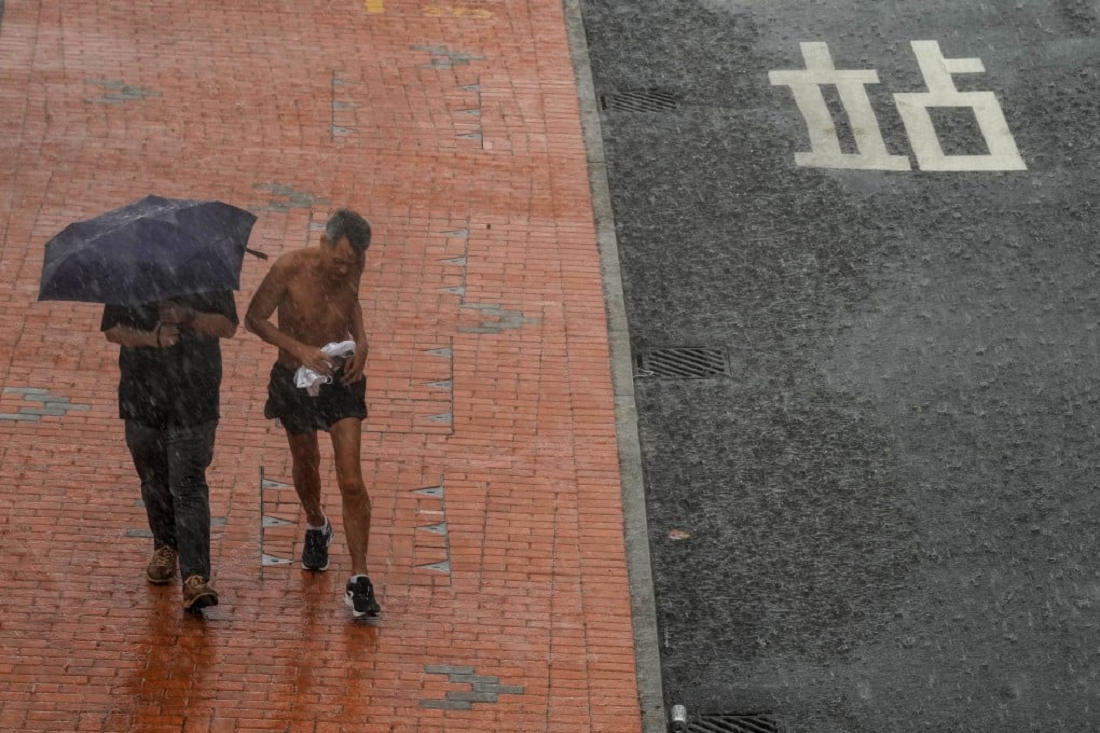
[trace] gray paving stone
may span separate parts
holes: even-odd
[[[64,414],[68,408],[64,405],[40,403],[34,404],[32,400],[28,399],[19,409],[21,413],[30,414],[54,414],[52,413]]]
[[[33,393],[25,396],[26,401],[46,403],[70,403],[70,398],[66,396]]]
[[[478,702],[498,702],[498,695],[494,692],[477,692],[453,691],[447,693],[447,699],[453,701]]]
[[[465,675],[470,675],[474,673],[474,668],[469,666],[439,665],[425,665],[424,670],[427,674]]]
[[[471,710],[472,706],[470,702],[466,702],[450,700],[425,700],[420,702],[420,706],[424,708],[434,709],[455,710]]]
[[[469,682],[469,683],[486,685],[490,684],[495,685],[499,684],[499,678],[494,676],[484,676],[474,674],[476,675],[452,675],[451,681],[456,682]]]

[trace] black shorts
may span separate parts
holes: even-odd
[[[340,383],[343,372],[342,368],[335,370],[332,383],[322,385],[317,397],[310,396],[306,389],[297,387],[294,381],[295,370],[278,363],[272,367],[268,389],[268,399],[264,408],[264,416],[269,419],[278,419],[291,434],[304,434],[322,430],[327,431],[334,423],[347,418],[365,419],[367,415],[365,396],[366,378],[347,386]]]

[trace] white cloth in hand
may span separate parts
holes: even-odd
[[[320,374],[303,365],[299,367],[295,373],[295,383],[297,387],[306,389],[308,394],[314,397],[318,395],[322,384],[332,383],[332,376]],[[354,353],[356,344],[353,340],[338,342],[332,342],[322,347],[321,351],[327,356],[338,358],[346,358]]]

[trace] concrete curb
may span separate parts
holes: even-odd
[[[577,85],[597,239],[600,250],[602,275],[609,336],[624,514],[624,530],[630,587],[638,690],[643,733],[667,733],[668,727],[664,705],[641,455],[637,429],[637,412],[634,398],[632,361],[613,214],[607,177],[598,104],[595,93],[580,0],[563,0],[567,32]]]

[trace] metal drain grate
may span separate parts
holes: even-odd
[[[653,348],[641,352],[636,356],[637,376],[646,377],[698,378],[721,376],[729,374],[727,354],[725,348]]]
[[[758,714],[746,715],[726,714],[699,715],[690,720],[687,729],[688,733],[785,733],[786,729],[781,718],[773,714]]]
[[[674,110],[678,108],[678,98],[670,92],[657,89],[649,89],[647,90],[627,91],[603,95],[601,99],[602,109],[606,109],[635,112],[657,112]]]

